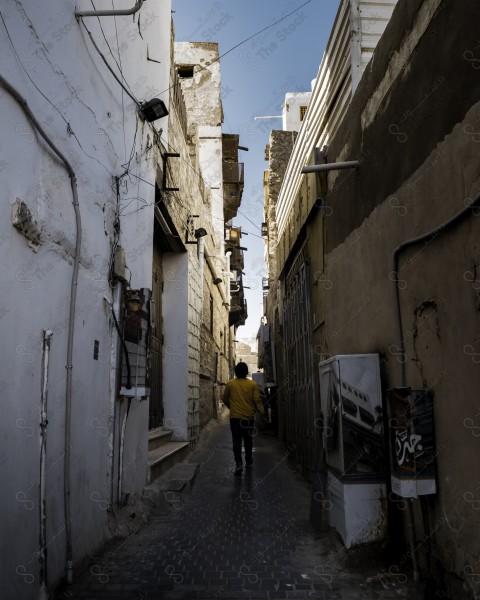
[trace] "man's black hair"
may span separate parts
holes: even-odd
[[[238,379],[239,378],[246,378],[248,374],[248,368],[247,364],[243,362],[239,362],[235,367],[235,373]]]

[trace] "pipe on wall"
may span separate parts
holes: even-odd
[[[392,270],[390,277],[393,283],[395,320],[396,326],[397,344],[396,346],[398,359],[400,363],[399,387],[406,387],[406,357],[401,309],[399,278],[399,255],[409,247],[422,243],[429,243],[434,240],[442,233],[446,232],[472,213],[474,209],[480,205],[480,194],[466,207],[450,219],[429,232],[420,236],[413,238],[402,243],[394,250]],[[409,532],[409,540],[414,576],[414,581],[419,581],[420,577],[416,547],[413,508],[413,499],[409,499],[407,503],[407,513]]]
[[[359,167],[361,161],[355,160],[353,161],[342,162],[332,163],[328,163],[306,166],[302,168],[301,173],[303,174],[308,173],[312,173],[325,171],[338,170],[350,169]]]
[[[471,214],[476,207],[480,206],[480,194],[466,207],[449,220],[445,222],[429,232],[420,236],[413,238],[402,243],[394,250],[393,257],[392,271],[390,277],[393,283],[395,320],[396,326],[397,344],[400,366],[399,387],[406,387],[406,374],[405,369],[406,359],[401,311],[400,292],[398,267],[399,257],[401,253],[411,246],[424,242],[429,243],[438,237],[442,233],[459,223],[467,216]]]
[[[77,19],[81,17],[98,16],[113,16],[132,15],[136,13],[142,7],[144,0],[138,0],[132,8],[123,10],[119,9],[115,10],[103,10],[75,11],[75,16]]]
[[[122,495],[123,487],[123,468],[124,456],[125,438],[126,428],[127,422],[132,400],[132,397],[129,397],[127,407],[124,414],[121,427],[120,434],[119,458],[118,477],[118,501],[121,506],[123,505]]]
[[[114,449],[116,429],[116,403],[117,397],[119,376],[120,340],[116,325],[120,317],[121,300],[122,290],[122,283],[116,280],[113,292],[113,301],[110,305],[114,322],[113,325],[110,358],[110,387],[109,410],[109,461],[111,482],[110,483],[110,498],[109,502],[110,510],[113,510],[115,498],[115,487],[114,483],[115,477],[115,464],[114,466],[115,454]]]
[[[16,101],[21,107],[34,128],[66,168],[70,178],[75,216],[76,234],[72,274],[70,289],[70,300],[67,341],[65,409],[65,435],[64,486],[64,503],[66,539],[66,577],[67,583],[71,583],[73,579],[73,561],[71,515],[70,496],[71,426],[72,380],[72,366],[77,286],[81,248],[82,226],[79,208],[76,174],[71,164],[46,133],[26,101],[14,87],[0,74],[0,84]]]
[[[210,256],[206,247],[205,245],[205,254],[206,260],[212,272],[214,279],[218,277],[216,268],[212,260],[213,256]],[[222,299],[222,301],[226,303],[227,299],[223,289],[223,286],[218,286]]]
[[[48,422],[47,415],[48,376],[50,345],[50,341],[53,334],[51,330],[43,330],[42,355],[42,374],[41,395],[40,418],[40,465],[39,488],[39,514],[40,524],[39,549],[40,577],[39,575],[40,591],[39,596],[41,600],[48,598],[47,556],[47,522],[46,499],[46,484],[45,480],[46,472],[46,452],[47,434],[46,430]]]

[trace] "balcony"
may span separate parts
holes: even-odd
[[[229,326],[237,326],[244,325],[246,320],[248,316],[247,307],[247,303],[245,299],[234,300],[234,297],[232,297],[232,303],[230,308],[229,319]]]

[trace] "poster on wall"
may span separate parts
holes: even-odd
[[[391,477],[392,491],[399,496],[416,498],[421,495],[436,494],[436,476],[433,407],[433,398],[430,390],[416,390],[406,387],[387,390],[387,397],[389,413],[389,428],[391,467]]]
[[[385,472],[382,403],[377,355],[351,355],[342,356],[320,363],[321,398],[324,423],[324,444],[327,465],[344,478],[383,477]]]

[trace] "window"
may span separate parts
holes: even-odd
[[[194,66],[192,65],[182,65],[177,67],[177,72],[179,77],[184,78],[192,78],[194,74]]]
[[[306,106],[300,106],[300,120],[303,121],[308,107]]]

